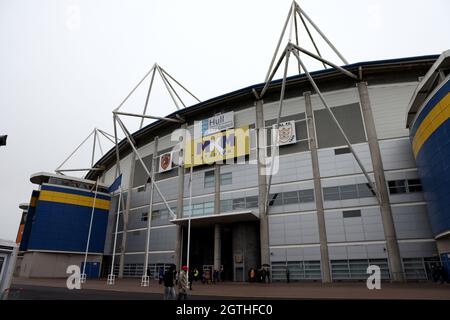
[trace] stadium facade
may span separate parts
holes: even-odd
[[[179,266],[187,261],[188,225],[190,220],[190,267],[222,269],[227,280],[246,281],[249,268],[270,265],[272,281],[285,281],[287,269],[291,280],[326,280],[324,265],[329,267],[332,281],[367,278],[366,268],[373,264],[380,266],[383,279],[394,279],[392,261],[401,261],[401,279],[428,279],[431,263],[448,262],[450,225],[448,182],[450,178],[449,84],[448,52],[440,56],[426,56],[360,63],[344,66],[347,70],[359,75],[358,81],[347,77],[332,68],[311,73],[370,176],[387,195],[379,203],[340,133],[304,75],[288,77],[281,119],[283,130],[278,132],[285,141],[279,146],[277,167],[272,177],[267,214],[264,200],[268,176],[263,174],[264,163],[257,160],[271,158],[272,149],[270,143],[276,121],[282,81],[273,81],[262,101],[256,94],[265,84],[259,84],[238,90],[180,110],[166,117],[185,120],[181,124],[162,120],[154,122],[131,135],[144,163],[155,172],[154,180],[176,217],[172,217],[160,194],[150,188],[148,175],[126,138],[102,157],[84,179],[40,173],[30,179],[40,187],[33,194],[24,224],[20,248],[23,255],[20,274],[24,276],[63,276],[65,264],[82,264],[89,231],[91,208],[96,207],[88,255],[88,263],[101,263],[101,269],[93,268],[90,277],[110,274],[112,255],[116,251],[114,271],[119,277],[139,277],[143,276],[148,225],[151,231],[148,252],[149,271],[155,277],[160,267],[173,263]],[[216,162],[227,157],[213,152],[210,146],[219,140],[223,149],[237,150],[236,141],[241,134],[245,142],[239,152],[222,164]],[[195,146],[189,153],[198,162],[181,164],[180,145]],[[106,189],[118,176],[117,154],[122,176],[121,189],[110,195]],[[173,139],[177,129],[186,129],[197,141]],[[97,203],[93,202],[93,188],[97,179],[101,181]],[[325,231],[320,233],[318,212],[324,213]],[[42,271],[49,263],[56,266],[52,272]],[[152,214],[149,218],[149,202],[152,201]]]

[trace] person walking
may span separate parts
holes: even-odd
[[[163,282],[164,274],[164,268],[161,266],[159,269],[159,277],[158,275],[159,281],[160,286]]]
[[[179,273],[178,288],[179,288],[178,299],[179,300],[187,300],[188,277],[187,271],[188,273],[188,267],[184,265]]]
[[[175,300],[174,278],[174,267],[173,265],[169,267],[169,268],[164,274],[163,280],[164,286],[164,300]]]
[[[192,290],[192,283],[194,280],[194,272],[193,272],[189,270],[188,272],[188,276],[189,290]]]
[[[198,281],[199,277],[199,272],[197,268],[195,268],[194,271],[194,280],[197,281]]]
[[[256,275],[255,270],[256,269],[252,268],[250,270],[250,282],[255,282],[255,277]]]
[[[286,279],[287,283],[290,283],[290,275],[289,268],[286,268]]]
[[[218,281],[219,283],[219,274],[218,270],[214,270],[213,275],[213,282],[215,285]]]

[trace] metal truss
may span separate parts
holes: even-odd
[[[262,99],[270,86],[271,82],[283,61],[285,61],[284,72],[281,88],[278,113],[275,129],[275,141],[278,141],[278,129],[280,122],[285,92],[288,67],[290,55],[293,54],[298,63],[299,74],[303,70],[310,83],[319,97],[331,118],[338,128],[352,154],[365,177],[370,187],[373,191],[379,203],[381,203],[380,196],[375,185],[354,149],[350,141],[326,100],[307,68],[300,55],[304,54],[322,63],[325,67],[328,66],[355,80],[359,80],[359,77],[345,69],[323,58],[316,44],[306,23],[305,18],[313,27],[342,61],[345,65],[349,63],[328,39],[312,20],[295,1],[293,1],[279,39],[265,79],[265,84],[260,94],[256,94],[258,99]],[[310,38],[316,50],[317,54],[311,52],[303,48],[299,45],[298,38],[297,16],[299,17]],[[267,214],[269,203],[269,195],[271,186],[275,152],[273,146],[271,154],[271,164],[266,193],[265,198],[265,209]],[[291,22],[289,40],[277,61],[277,56],[289,22]],[[291,42],[293,28],[295,28],[296,44]]]
[[[95,167],[95,158],[97,147],[99,148],[101,156],[105,155],[103,149],[101,142],[100,136],[104,137],[111,143],[115,144],[114,136],[98,128],[94,128],[90,133],[75,149],[54,171],[59,174],[64,174],[64,172],[69,172],[92,171],[101,171],[105,168],[99,167]],[[93,137],[92,142],[91,160],[89,168],[67,168],[63,169],[62,167],[73,157],[82,146],[86,144],[91,137]]]
[[[177,123],[185,123],[184,119],[177,115],[173,118],[161,117],[147,114],[151,94],[153,87],[155,75],[159,75],[177,110],[180,110],[180,105],[184,108],[187,106],[175,89],[174,84],[178,85],[183,91],[187,93],[197,101],[200,102],[200,100],[184,86],[172,76],[162,67],[155,63],[153,66],[124,99],[117,108],[113,109],[114,136],[115,140],[116,160],[116,176],[120,175],[120,155],[118,146],[119,142],[117,131],[117,123],[125,136],[133,151],[134,156],[138,158],[148,177],[150,184],[150,191],[149,212],[147,218],[147,231],[144,270],[141,281],[141,286],[149,286],[150,277],[147,273],[148,265],[148,252],[150,237],[152,213],[153,201],[153,194],[155,189],[161,198],[171,217],[175,219],[176,215],[170,207],[164,196],[160,190],[155,179],[155,169],[156,149],[153,155],[151,171],[144,162],[137,148],[137,144],[119,116],[128,116],[141,118],[139,129],[142,129],[143,125],[144,119],[153,119]],[[131,113],[121,111],[122,107],[130,97],[136,90],[151,74],[151,78],[142,114]],[[108,277],[107,284],[113,285],[116,280],[112,270]],[[123,192],[121,188],[119,198]],[[116,243],[117,232],[114,240]],[[190,182],[192,178],[192,172],[191,174]],[[112,264],[111,268],[115,267]]]
[[[186,106],[185,102],[182,99],[179,94],[175,89],[171,81],[180,87],[183,91],[187,93],[192,97],[198,102],[201,101],[190,91],[160,66],[156,62],[152,67],[138,83],[130,92],[122,102],[113,111],[113,115],[121,115],[141,118],[140,128],[142,128],[144,119],[146,118],[151,119],[162,120],[179,123],[182,123],[184,120],[180,118],[172,118],[162,117],[151,115],[147,115],[147,111],[150,97],[154,82],[155,74],[158,73],[177,110],[180,110],[180,104],[184,109]],[[125,103],[150,75],[151,73],[151,78],[149,87],[147,93],[144,109],[142,114],[131,113],[119,111]]]

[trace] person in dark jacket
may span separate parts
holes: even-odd
[[[159,269],[159,274],[158,278],[159,280],[159,284],[162,284],[163,283],[164,273],[164,269],[165,268],[161,267]]]
[[[188,276],[189,290],[192,290],[192,283],[194,280],[194,272],[189,270],[188,272]]]
[[[165,289],[164,290],[164,300],[174,300],[176,299],[176,295],[174,287],[174,270],[175,270],[174,266],[170,266],[168,270],[164,273],[163,281]]]

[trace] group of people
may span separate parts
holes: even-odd
[[[262,267],[258,269],[252,268],[250,268],[248,272],[248,281],[251,283],[257,282],[262,283],[270,283],[270,272],[269,268],[265,267]]]
[[[160,269],[159,274],[159,283],[164,285],[164,300],[176,300],[178,296],[178,301],[179,300],[187,300],[187,292],[189,284],[188,275],[188,267],[183,265],[179,273],[178,271],[177,273],[175,265],[171,265],[167,270]],[[177,295],[175,290],[175,286],[178,286],[178,295]]]
[[[433,282],[440,282],[441,284],[445,282],[450,283],[450,278],[446,270],[443,266],[439,265],[432,264],[431,267],[431,275]]]
[[[194,281],[198,281],[200,278],[202,283],[207,284],[215,284],[221,281],[223,282],[224,280],[224,276],[223,269],[219,270],[212,270],[212,268],[205,268],[201,274],[198,270],[199,269],[194,269],[194,277]],[[196,273],[197,276],[195,276]]]
[[[164,300],[186,300],[188,289],[192,291],[192,285],[193,281],[201,280],[202,283],[211,284],[215,284],[224,280],[223,267],[220,271],[216,270],[213,271],[212,268],[205,268],[201,273],[196,267],[191,271],[189,271],[187,266],[182,266],[181,270],[178,272],[174,264],[169,266],[166,270],[161,266],[159,270],[159,284],[164,284]],[[176,294],[175,287],[178,287],[178,295]]]

